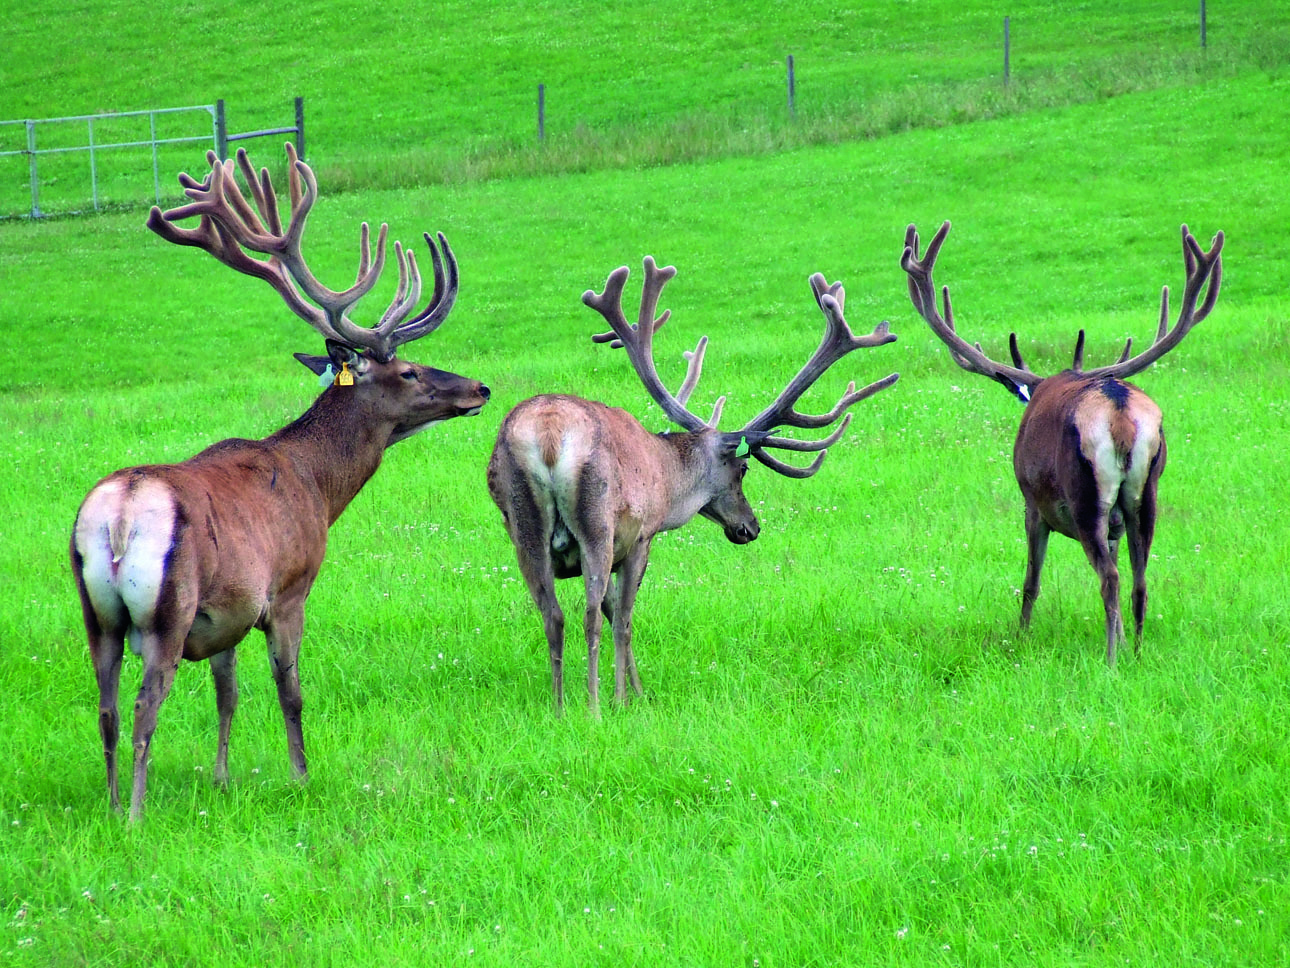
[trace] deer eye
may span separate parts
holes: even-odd
[[[400,375],[404,380],[414,381],[418,379],[417,371],[410,369],[402,372]]]
[[[740,467],[738,477],[741,482],[746,475],[748,468],[747,462],[743,462]]]

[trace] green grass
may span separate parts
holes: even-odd
[[[231,131],[251,131],[293,124],[292,97],[306,98],[307,155],[330,192],[403,187],[508,176],[656,165],[876,137],[916,127],[937,127],[1286,66],[1290,21],[1277,6],[1247,0],[1210,7],[1207,49],[1200,49],[1196,4],[1151,0],[1058,7],[1034,0],[1008,6],[946,0],[844,8],[821,2],[714,5],[693,0],[653,6],[437,2],[356,8],[332,3],[295,4],[267,16],[260,6],[222,1],[203,7],[195,22],[181,19],[168,4],[85,2],[16,12],[6,29],[7,58],[0,68],[0,119],[62,117],[227,102]],[[96,154],[102,206],[150,203],[155,188],[148,149],[116,149]],[[74,153],[41,156],[40,205],[47,214],[90,207],[89,157]],[[30,211],[27,157],[0,158],[0,214]],[[176,169],[192,169],[201,152],[188,144],[160,149],[160,191],[172,199]],[[201,114],[158,118],[161,138],[210,135],[211,119]],[[147,118],[97,123],[95,142],[147,140]],[[88,130],[80,123],[39,127],[41,147],[85,146]],[[1012,23],[1012,84],[1002,85],[1002,14]],[[798,111],[787,113],[785,58],[795,57]],[[25,128],[0,126],[0,151],[25,148]],[[547,140],[537,144],[537,84],[547,88]],[[260,164],[281,160],[273,138],[247,144]]]
[[[211,788],[216,711],[206,669],[185,664],[159,718],[145,824],[132,828],[107,812],[93,685],[65,550],[78,501],[101,475],[126,464],[181,459],[220,437],[266,435],[309,405],[317,383],[289,354],[318,344],[266,288],[147,233],[140,213],[0,226],[0,329],[12,351],[0,400],[8,483],[0,491],[0,628],[0,960],[14,964],[849,964],[1278,964],[1289,954],[1285,683],[1290,672],[1286,531],[1275,512],[1288,484],[1284,146],[1290,103],[1283,73],[1251,73],[865,141],[674,166],[332,194],[325,180],[305,247],[321,278],[339,286],[353,270],[357,220],[388,220],[396,238],[442,228],[461,259],[463,295],[445,327],[406,355],[488,380],[495,397],[480,417],[447,423],[397,447],[336,527],[310,604],[302,660],[311,784],[291,784],[279,711],[257,632],[244,643],[228,793]],[[560,587],[570,623],[567,717],[551,716],[545,643],[482,475],[500,417],[528,394],[556,389],[603,399],[665,426],[621,357],[587,340],[600,322],[577,297],[647,252],[681,269],[663,297],[674,313],[657,352],[666,378],[681,379],[680,352],[706,331],[713,339],[696,407],[728,392],[727,427],[756,413],[812,350],[821,328],[805,280],[816,269],[848,283],[847,316],[856,330],[890,318],[899,342],[842,361],[805,402],[829,404],[846,383],[901,371],[898,385],[858,407],[852,429],[810,482],[753,471],[746,487],[764,526],[758,542],[736,549],[703,520],[658,539],[636,612],[636,648],[648,698],[593,722],[582,710],[581,588]],[[1091,365],[1152,334],[1160,286],[1182,281],[1176,226],[1186,220],[1202,241],[1225,229],[1225,285],[1216,310],[1174,353],[1136,381],[1165,409],[1169,445],[1143,655],[1105,670],[1095,578],[1074,542],[1054,540],[1030,636],[1015,631],[1025,544],[1009,456],[1020,408],[1000,389],[958,370],[910,308],[897,260],[907,221],[929,233],[947,216],[955,222],[937,272],[953,289],[960,330],[998,357],[1015,328],[1035,369],[1062,367],[1082,326]],[[126,718],[140,668],[129,660],[123,683]]]

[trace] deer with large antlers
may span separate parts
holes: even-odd
[[[394,299],[374,326],[364,327],[351,319],[352,308],[375,284],[385,263],[387,225],[381,226],[373,260],[367,223],[362,224],[359,268],[355,284],[342,292],[325,288],[310,272],[300,252],[306,219],[318,193],[314,174],[288,144],[290,212],[285,229],[267,169],[255,174],[243,150],[236,156],[255,208],[236,183],[233,164],[208,153],[211,171],[203,182],[180,174],[191,203],[164,213],[154,206],[147,226],[169,242],[203,248],[225,265],[268,282],[293,311],[327,339],[328,356],[294,355],[327,385],[312,406],[294,422],[262,440],[225,439],[182,463],[121,469],[96,484],[80,506],[69,547],[100,695],[99,716],[111,806],[120,811],[117,775],[118,687],[125,640],[143,659],[143,679],[134,708],[131,820],[143,815],[149,750],[160,706],[170,689],[180,660],[211,660],[220,730],[213,777],[226,785],[229,732],[238,697],[235,648],[253,627],[264,632],[285,723],[291,767],[299,780],[307,777],[298,664],[306,600],[323,560],[329,528],[377,469],[387,447],[445,419],[478,413],[488,400],[490,389],[475,380],[396,358],[396,349],[437,329],[453,306],[458,287],[457,263],[442,233],[438,251],[428,235],[435,287],[426,308],[414,314],[422,288],[414,255],[395,242],[399,281]],[[194,230],[171,223],[200,216]]]
[[[1127,535],[1133,581],[1134,651],[1139,654],[1147,599],[1145,574],[1156,522],[1158,482],[1167,456],[1160,409],[1143,391],[1123,380],[1146,369],[1175,346],[1213,310],[1220,288],[1223,232],[1217,233],[1207,253],[1183,225],[1181,229],[1186,280],[1178,320],[1170,327],[1169,288],[1163,289],[1157,334],[1150,348],[1130,358],[1131,338],[1115,364],[1083,370],[1084,330],[1078,333],[1072,367],[1043,379],[1024,365],[1014,332],[1010,337],[1011,366],[986,357],[979,343],[970,344],[956,333],[948,286],[942,288],[943,315],[938,309],[932,270],[951,225],[945,221],[920,259],[916,226],[908,226],[901,260],[913,304],[962,369],[997,380],[1026,404],[1014,447],[1014,472],[1024,499],[1028,557],[1021,604],[1021,628],[1029,626],[1050,534],[1053,530],[1078,540],[1099,577],[1104,607],[1108,665],[1115,666],[1117,647],[1126,639],[1121,614],[1117,561],[1120,538]]]
[[[759,536],[759,522],[742,491],[748,456],[793,479],[812,476],[851,421],[849,407],[896,382],[894,373],[857,391],[853,381],[834,407],[820,416],[797,412],[796,401],[829,367],[853,350],[894,342],[885,320],[868,335],[854,337],[843,315],[844,292],[840,283],[828,284],[818,272],[809,279],[814,298],[826,321],[826,334],[817,350],[774,402],[738,431],[717,430],[725,397],[718,398],[709,420],[694,414],[686,405],[701,375],[707,336],[686,357],[689,369],[675,396],[665,388],[653,361],[653,336],[671,314],[655,315],[662,288],[677,272],[647,257],[637,324],[628,323],[621,305],[628,267],[611,272],[603,292],[585,291],[582,301],[604,317],[612,329],[592,340],[622,348],[650,396],[683,432],[650,433],[626,411],[570,395],[541,395],[520,403],[504,418],[488,469],[489,491],[501,511],[529,591],[543,616],[557,712],[563,709],[564,616],[555,596],[555,579],[583,576],[586,593],[584,628],[588,651],[589,706],[599,709],[598,660],[603,617],[610,619],[615,653],[615,698],[626,703],[628,679],[636,695],[642,687],[631,647],[633,607],[655,534],[683,526],[697,514],[722,526],[729,541],[744,545]],[[780,427],[819,429],[840,421],[838,427],[822,439],[803,441],[773,434]],[[785,463],[768,452],[773,449],[818,453],[806,468]]]

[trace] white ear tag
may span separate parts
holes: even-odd
[[[1023,401],[1029,402],[1031,398],[1030,390],[1028,386],[1024,385],[1019,385],[1018,392]]]

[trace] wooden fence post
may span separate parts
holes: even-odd
[[[31,207],[30,212],[33,219],[43,217],[39,204],[38,173],[35,122],[29,119],[25,123],[27,138],[27,151],[29,158],[30,190],[31,194]]]
[[[305,157],[304,103],[303,96],[295,96],[295,124],[296,128],[295,145],[298,157],[303,161]]]
[[[1004,52],[1003,73],[1005,86],[1010,83],[1010,16],[1004,16]]]
[[[224,99],[220,98],[216,100],[215,125],[216,152],[220,161],[228,159],[228,134]]]
[[[788,106],[790,117],[795,117],[795,80],[794,59],[793,55],[789,54],[786,61],[787,69],[787,90]]]

